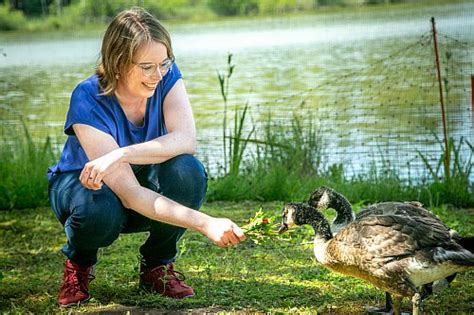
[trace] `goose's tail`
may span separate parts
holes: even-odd
[[[454,238],[456,242],[464,248],[472,253],[474,253],[474,236],[465,237],[459,236],[458,236]]]

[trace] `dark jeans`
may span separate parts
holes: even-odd
[[[177,242],[184,233],[185,229],[149,219],[132,210],[124,208],[120,200],[109,187],[105,185],[99,190],[90,190],[83,187],[79,180],[80,171],[54,175],[50,181],[49,194],[52,208],[60,222],[63,224],[67,238],[67,243],[62,250],[67,257],[77,264],[88,266],[97,263],[97,253],[99,248],[109,246],[121,233],[150,232],[149,236],[145,243],[140,247],[140,252],[146,266],[156,266],[173,262],[177,253]],[[205,196],[207,185],[207,177],[203,166],[193,155],[181,155],[160,164],[137,166],[133,166],[134,172],[141,185],[157,192],[185,206],[198,210],[201,206]]]

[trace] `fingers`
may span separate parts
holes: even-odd
[[[233,231],[236,236],[241,241],[245,240],[246,238],[246,237],[243,231],[239,226],[235,225],[233,227]]]
[[[94,168],[90,167],[86,164],[86,165],[80,175],[79,179],[82,185],[87,188],[90,189],[97,190],[101,189],[103,184],[102,181],[103,176],[100,175]]]
[[[230,223],[227,229],[228,230],[225,230],[220,240],[217,242],[215,244],[221,247],[226,247],[236,245],[238,244],[246,238],[244,232],[235,224],[231,221],[229,219]]]

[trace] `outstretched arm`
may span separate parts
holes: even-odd
[[[228,244],[236,244],[245,239],[243,231],[234,223],[230,219],[212,217],[198,211],[188,208],[173,201],[155,192],[140,185],[128,163],[117,163],[114,167],[114,171],[107,174],[103,178],[103,182],[108,185],[117,195],[121,200],[125,207],[132,209],[145,216],[158,221],[194,230],[206,235],[213,243],[219,246],[224,246]],[[76,135],[90,160],[94,160],[118,149],[118,145],[113,137],[88,125],[76,124],[73,127]],[[86,187],[92,189],[101,189],[102,182],[98,182],[96,177],[92,177],[88,171],[84,169],[80,176],[81,183]]]

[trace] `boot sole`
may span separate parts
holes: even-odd
[[[164,297],[176,299],[181,299],[190,298],[195,296],[195,294],[193,294],[182,296],[177,297],[169,296],[165,295],[154,290],[152,285],[145,284],[143,283],[139,283],[139,288],[149,293],[157,293]]]
[[[90,297],[88,298],[80,301],[67,304],[60,304],[58,303],[60,307],[65,308],[76,306],[80,306],[87,303],[92,298]]]

